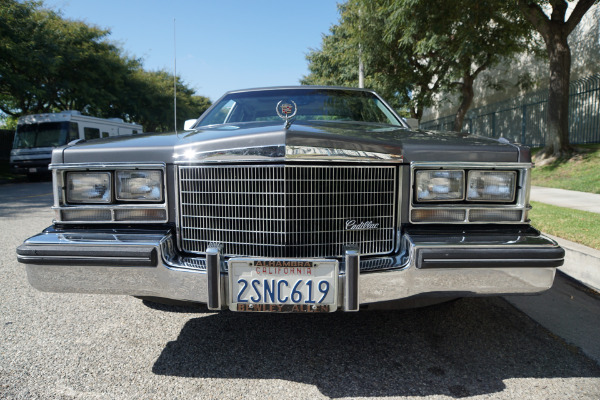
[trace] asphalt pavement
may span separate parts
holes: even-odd
[[[285,399],[289,398],[440,399],[464,398],[481,399],[600,399],[600,366],[591,358],[589,347],[582,350],[561,331],[546,328],[545,319],[561,321],[569,314],[565,329],[581,330],[579,336],[597,342],[598,332],[580,328],[586,321],[592,325],[600,312],[600,300],[576,284],[563,288],[561,276],[547,296],[511,296],[511,303],[540,304],[533,307],[542,315],[531,318],[502,298],[467,298],[436,306],[410,310],[336,313],[329,315],[264,315],[208,312],[205,308],[159,306],[126,296],[41,293],[28,285],[24,267],[16,262],[15,249],[22,241],[52,223],[50,183],[4,184],[0,193],[0,309],[0,399]],[[564,302],[572,302],[574,307],[565,308]]]

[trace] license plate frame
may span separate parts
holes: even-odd
[[[228,260],[228,287],[229,307],[230,311],[253,312],[276,312],[293,313],[298,312],[313,313],[334,312],[338,309],[339,286],[339,261],[329,259],[272,259],[250,258],[233,258]],[[323,295],[326,287],[328,292]],[[281,302],[282,298],[287,301]],[[292,300],[292,290],[294,295]]]

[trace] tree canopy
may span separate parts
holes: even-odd
[[[441,91],[458,93],[460,100],[455,122],[455,130],[461,129],[464,117],[473,100],[473,83],[480,73],[496,64],[525,50],[531,42],[531,28],[512,3],[501,0],[484,0],[475,2],[468,0],[349,0],[340,7],[341,19],[323,39],[322,49],[312,50],[307,56],[310,73],[302,83],[321,82],[348,85],[356,85],[358,66],[359,53],[366,68],[366,85],[380,91],[389,99],[391,95],[396,103],[408,108],[413,118],[421,119],[424,108],[432,106]],[[337,71],[345,72],[335,81],[334,75]]]
[[[42,2],[32,1],[0,0],[0,112],[14,118],[28,114],[60,111],[68,109],[79,110],[86,114],[101,117],[120,117],[127,121],[142,123],[145,131],[164,131],[173,129],[173,75],[165,71],[145,71],[141,60],[126,56],[120,48],[109,41],[110,31],[81,22],[65,19],[57,12],[44,8]],[[178,126],[182,126],[185,119],[198,117],[211,103],[208,98],[197,95],[177,76],[177,88]]]

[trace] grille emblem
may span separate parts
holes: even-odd
[[[379,223],[375,223],[372,221],[357,222],[356,220],[347,220],[345,229],[348,230],[370,230],[379,229]]]

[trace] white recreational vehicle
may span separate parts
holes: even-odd
[[[137,124],[125,123],[122,119],[116,118],[105,119],[81,115],[80,111],[66,111],[59,113],[52,113],[28,115],[19,118],[10,158],[10,165],[12,173],[25,173],[30,176],[47,173],[51,155],[52,149],[61,146],[78,139],[88,140],[123,135],[129,135],[142,133],[142,126]]]

